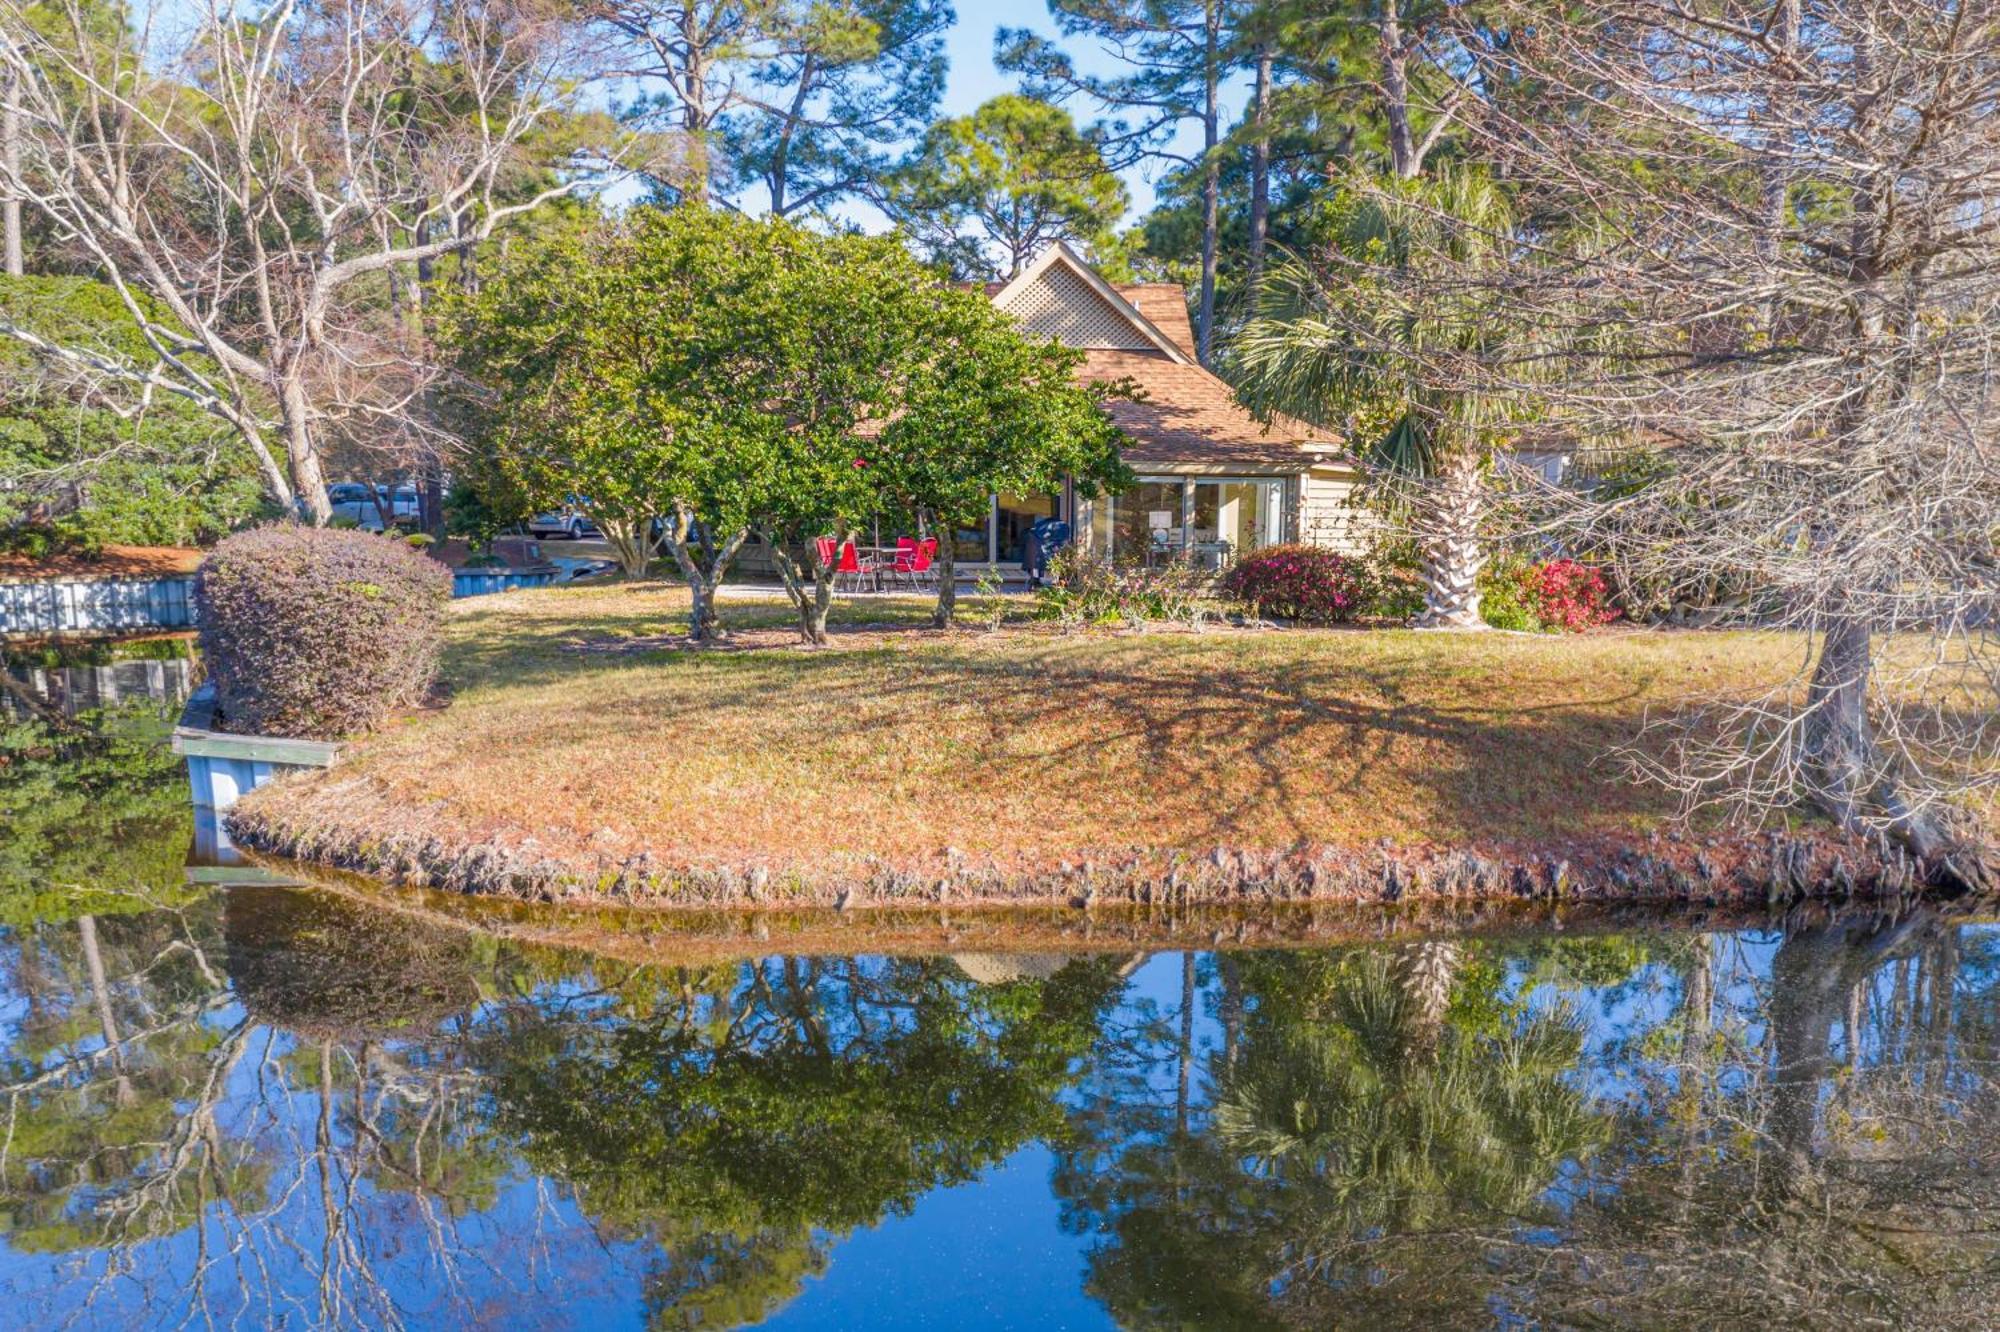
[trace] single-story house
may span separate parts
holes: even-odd
[[[1217,569],[1249,550],[1293,540],[1344,548],[1356,545],[1358,512],[1346,503],[1359,477],[1337,437],[1283,416],[1266,426],[1238,404],[1229,385],[1198,363],[1184,289],[1172,283],[1109,284],[1067,244],[1058,242],[1010,281],[988,285],[990,298],[1029,330],[1085,351],[1084,374],[1100,381],[1130,379],[1142,393],[1138,400],[1114,400],[1107,410],[1126,437],[1123,456],[1140,480],[1124,494],[1099,499],[1077,495],[997,495],[986,525],[953,533],[960,563],[1018,564],[1030,526],[1039,517],[1066,519],[1088,549],[1117,558],[1185,557]]]

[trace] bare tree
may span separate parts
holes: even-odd
[[[324,523],[330,515],[322,466],[322,443],[335,431],[405,430],[426,384],[386,290],[399,276],[443,255],[467,252],[506,222],[587,179],[573,138],[549,132],[572,105],[578,27],[541,0],[285,0],[255,11],[232,0],[206,0],[181,32],[163,33],[154,9],[141,30],[107,29],[84,0],[0,0],[0,79],[14,89],[7,109],[21,121],[17,162],[0,153],[0,192],[25,201],[118,294],[158,360],[152,366],[94,366],[143,388],[181,394],[231,423],[258,457],[271,498]]]
[[[1848,829],[1894,839],[1941,884],[1991,883],[1994,863],[1972,835],[2000,780],[1996,612],[2000,603],[2000,425],[1994,400],[2000,343],[2000,10],[1978,0],[1620,0],[1557,17],[1534,5],[1532,34],[1489,72],[1533,94],[1494,99],[1478,126],[1479,143],[1537,221],[1500,277],[1464,270],[1446,279],[1506,292],[1521,322],[1561,332],[1525,358],[1504,342],[1482,363],[1453,365],[1492,393],[1533,388],[1564,432],[1637,450],[1621,476],[1580,496],[1551,492],[1550,532],[1575,549],[1607,555],[1667,588],[1728,582],[1749,589],[1740,616],[1801,634],[1800,674],[1761,697],[1716,701],[1682,723],[1670,760],[1648,770],[1683,789],[1691,806],[1721,799],[1755,815],[1810,799]]]

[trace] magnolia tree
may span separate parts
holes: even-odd
[[[89,0],[0,0],[0,76],[15,137],[0,158],[0,192],[40,215],[72,263],[113,287],[148,354],[123,360],[51,342],[0,321],[0,332],[128,387],[134,395],[175,394],[224,419],[246,442],[272,500],[328,520],[321,451],[336,433],[377,439],[415,429],[430,381],[387,292],[437,258],[469,250],[509,220],[578,185],[585,160],[571,123],[554,132],[574,103],[579,27],[559,9],[530,0],[277,3],[258,7],[204,0],[169,24],[155,7],[137,29]]]
[[[1467,264],[1433,274],[1440,301],[1478,300],[1503,291],[1519,319],[1551,337],[1532,357],[1503,344],[1476,358],[1410,357],[1487,393],[1534,391],[1572,437],[1646,451],[1621,486],[1547,495],[1549,532],[1575,547],[1611,556],[1663,587],[1743,586],[1754,622],[1800,631],[1801,673],[1761,696],[1716,701],[1683,721],[1668,761],[1648,767],[1697,805],[1719,799],[1756,813],[1811,799],[1847,828],[1897,842],[1941,884],[1992,883],[1991,833],[2000,719],[1995,617],[2000,611],[2000,214],[2000,11],[1932,0],[1785,0],[1684,5],[1670,0],[1618,0],[1558,14],[1525,2],[1496,17],[1529,35],[1484,73],[1516,93],[1493,99],[1476,136],[1533,220],[1502,272]]]
[[[910,514],[946,525],[982,517],[993,492],[1010,488],[1053,489],[1070,475],[1090,489],[1125,476],[1116,454],[1117,437],[1094,392],[1076,385],[1074,355],[1044,343],[1028,341],[979,291],[947,288],[892,238],[818,237],[790,228],[769,228],[769,243],[784,252],[769,293],[748,304],[737,292],[718,310],[757,401],[777,420],[755,524],[799,613],[801,634],[808,642],[824,642],[834,573],[815,538],[831,536],[835,553],[868,520]],[[953,604],[948,556],[937,619],[949,624]]]
[[[913,514],[923,527],[944,533],[983,526],[994,492],[1046,493],[1060,490],[1067,481],[1084,494],[1121,490],[1133,480],[1118,456],[1122,437],[1103,410],[1104,400],[1132,392],[1126,382],[1081,385],[1075,376],[1084,354],[1051,341],[1025,339],[1007,316],[979,294],[937,287],[930,292],[929,316],[911,350],[916,354],[901,408],[868,453],[869,475],[884,509]],[[936,627],[950,626],[955,610],[954,547],[948,538],[940,541]]]
[[[654,520],[692,593],[691,636],[702,641],[720,633],[714,594],[744,542],[778,427],[742,377],[747,343],[731,343],[728,320],[714,308],[720,282],[752,278],[769,257],[758,249],[761,226],[690,206],[669,213],[637,208],[624,224],[561,231],[511,247],[473,294],[448,305],[444,330],[478,402],[484,448],[505,480],[540,506],[577,500],[608,538],[628,575],[644,576],[655,548]]]
[[[1121,478],[1113,430],[1093,394],[1074,383],[1075,354],[1024,339],[980,294],[944,287],[892,239],[818,235],[795,226],[686,205],[667,212],[637,208],[622,222],[514,246],[474,297],[457,302],[447,326],[463,367],[483,398],[487,440],[507,478],[546,503],[576,494],[618,543],[631,573],[644,572],[650,519],[664,519],[664,540],[694,594],[693,637],[720,633],[713,593],[753,531],[785,585],[807,642],[824,642],[837,560],[824,558],[874,518],[912,513],[946,523],[972,518],[996,489],[1053,487],[1073,475],[1088,488]]]

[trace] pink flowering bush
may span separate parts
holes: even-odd
[[[1534,566],[1533,577],[1536,615],[1547,629],[1580,634],[1617,619],[1620,613],[1612,606],[1610,588],[1601,569],[1565,557]]]
[[[1350,621],[1368,608],[1372,594],[1362,563],[1320,547],[1296,544],[1265,548],[1245,557],[1231,568],[1222,580],[1225,594],[1254,608],[1262,616],[1298,622],[1333,623]]]

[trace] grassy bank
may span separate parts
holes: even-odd
[[[874,601],[842,608],[834,647],[813,652],[792,646],[781,603],[729,603],[738,641],[723,650],[687,651],[676,642],[686,595],[654,584],[521,592],[455,604],[446,669],[453,701],[359,742],[331,773],[267,788],[246,801],[232,825],[250,844],[419,882],[538,896],[604,895],[695,902],[968,897],[1051,900],[1272,891],[1312,896],[1614,891],[1640,881],[1706,897],[1738,891],[1729,867],[1770,849],[1767,840],[1655,843],[1675,811],[1670,793],[1630,781],[1613,751],[1632,741],[1649,709],[1766,685],[1797,670],[1801,644],[1775,635],[1613,632],[1579,638],[1299,630],[1061,634],[1036,623],[942,633],[921,628],[924,604]],[[1854,872],[1825,853],[1809,870],[1824,880]]]

